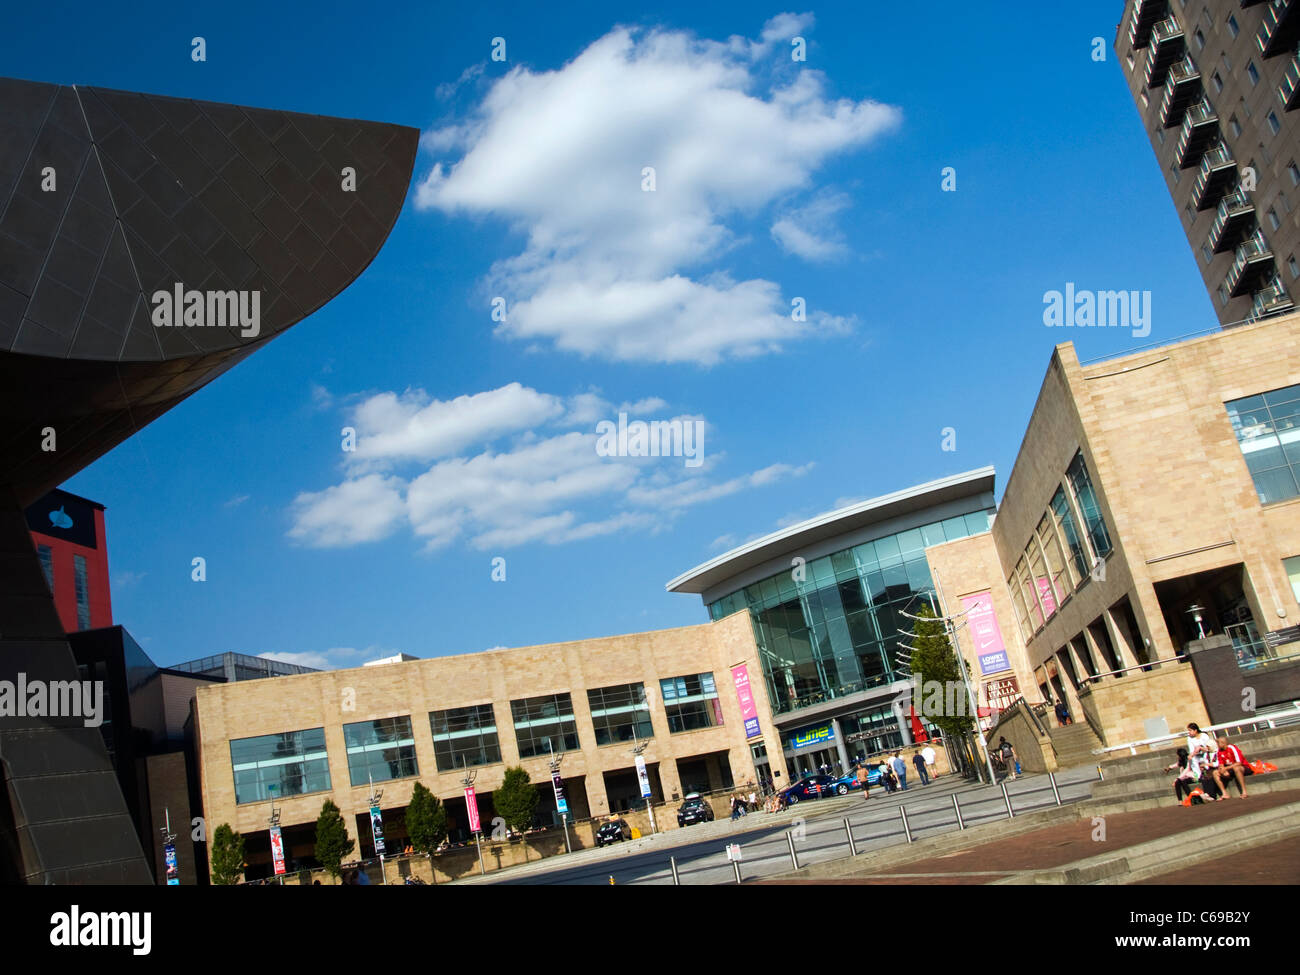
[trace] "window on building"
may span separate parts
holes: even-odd
[[[562,693],[512,701],[511,707],[516,739],[521,757],[543,757],[553,753],[580,750],[579,738],[570,693]]]
[[[712,672],[660,680],[661,692],[671,734],[675,733],[723,725],[723,716]]]
[[[52,555],[52,551],[50,547],[45,545],[38,545],[37,549],[39,559],[49,588],[53,593],[54,585]]]
[[[1275,112],[1271,110],[1266,117],[1268,125],[1272,134],[1277,135],[1280,131],[1280,123]]]
[[[1207,243],[1202,245],[1202,251],[1204,260],[1208,264],[1212,262],[1214,258],[1213,252]]]
[[[1157,143],[1162,146],[1165,144],[1166,138],[1163,127],[1157,127],[1155,132]]]
[[[1292,255],[1287,258],[1287,267],[1291,274],[1292,278],[1300,278],[1300,265],[1294,255]]]
[[[1266,214],[1267,219],[1272,230],[1278,230],[1281,224],[1275,209],[1271,207]]]
[[[1259,83],[1259,73],[1253,61],[1249,61],[1247,67],[1247,73],[1253,86]]]
[[[1291,161],[1287,167],[1287,172],[1294,186],[1295,185],[1300,185],[1300,166],[1297,166],[1296,161]]]
[[[366,785],[371,781],[379,782],[419,775],[410,715],[345,724],[343,728],[351,785],[355,787]]]
[[[1067,480],[1071,488],[1076,506],[1080,513],[1084,523],[1085,535],[1096,559],[1104,559],[1112,550],[1111,540],[1100,509],[1099,500],[1082,454],[1078,452],[1067,471]]]
[[[1234,114],[1229,120],[1229,128],[1234,138],[1240,137],[1242,131],[1242,127]]]
[[[644,685],[639,682],[588,690],[588,697],[597,746],[648,739],[654,735]]]
[[[435,751],[435,760],[438,771],[447,772],[462,768],[501,763],[501,754],[493,705],[491,703],[429,712]]]
[[[1194,34],[1194,38],[1197,45],[1198,50],[1203,50],[1205,46],[1205,39],[1204,35],[1200,29],[1197,29]]]
[[[1239,27],[1234,15],[1230,14],[1227,19],[1226,24],[1231,37],[1236,38],[1239,33]]]
[[[1177,163],[1172,163],[1169,168],[1169,173],[1174,184],[1178,184],[1181,179],[1181,174]]]
[[[1140,95],[1141,102],[1144,109],[1149,108],[1149,97],[1146,91],[1142,91]]]
[[[237,805],[331,790],[331,783],[324,731],[323,727],[313,729],[232,740],[230,746]]]
[[[1213,73],[1211,80],[1216,93],[1221,93],[1223,89],[1223,82],[1220,75],[1217,71]]]
[[[1268,504],[1300,496],[1300,384],[1232,401],[1225,404],[1229,419],[1255,486],[1261,504]]]
[[[90,629],[91,623],[89,600],[88,569],[85,558],[80,555],[74,555],[75,594],[78,630]]]
[[[1229,294],[1226,288],[1226,286],[1220,285],[1217,292],[1221,305],[1226,306],[1229,300]]]
[[[1058,531],[1065,543],[1073,570],[1073,575],[1076,585],[1090,573],[1090,567],[1083,543],[1079,536],[1064,488],[1058,486],[1049,506]]]
[[[1300,556],[1287,558],[1283,560],[1284,568],[1292,588],[1295,599],[1300,603]]]

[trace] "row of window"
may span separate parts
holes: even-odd
[[[237,804],[242,804],[330,790],[332,786],[323,727],[230,741]],[[353,787],[419,775],[411,715],[345,724],[343,728],[350,782]],[[499,733],[492,703],[429,712],[436,767],[440,773],[502,761]],[[521,759],[581,749],[571,694],[561,693],[510,701],[516,745]],[[596,745],[606,745],[653,737],[653,726],[644,685],[640,682],[587,690]],[[664,679],[659,682],[670,734],[723,725],[723,716],[712,672]]]
[[[1100,508],[1099,500],[1081,451],[1076,454],[1067,470],[1065,480],[1057,488],[1007,582],[1020,627],[1026,640],[1050,619],[1061,605],[1112,551],[1112,542]]]
[[[87,562],[84,556],[77,554],[73,556],[74,566],[74,583],[77,618],[77,626],[80,631],[91,628],[88,569]],[[40,562],[49,588],[54,592],[54,573],[52,547],[38,544],[37,549]]]

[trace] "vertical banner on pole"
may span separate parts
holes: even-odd
[[[164,855],[166,878],[166,884],[170,886],[180,884],[179,877],[178,860],[175,846],[169,843],[164,846]]]
[[[477,805],[475,789],[472,785],[465,788],[465,797],[469,821],[470,831],[474,833],[478,833],[481,827],[478,807]]]
[[[285,873],[285,861],[281,831],[280,826],[272,826],[270,832],[270,839],[274,865],[274,871],[276,875],[281,875]]]
[[[370,807],[370,817],[374,847],[376,855],[381,856],[385,855],[385,848],[383,830],[382,812],[379,806],[375,805]]]
[[[652,792],[650,784],[646,762],[642,755],[636,755],[635,760],[636,770],[642,798],[647,800],[651,798]]]
[[[741,710],[741,714],[747,739],[754,738],[761,735],[760,727],[747,668],[745,663],[732,668],[733,680]]]
[[[568,809],[564,788],[564,782],[558,770],[552,773],[552,783],[555,799],[557,812],[562,816],[567,815]]]

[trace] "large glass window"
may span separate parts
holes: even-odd
[[[312,729],[232,740],[230,745],[237,805],[331,790],[331,781],[323,727]]]
[[[712,672],[660,680],[664,707],[668,717],[670,732],[674,733],[722,725],[723,717]]]
[[[88,575],[87,563],[84,557],[80,555],[74,555],[75,591],[78,629],[83,630],[89,629],[91,624],[90,617]]]
[[[52,592],[54,588],[52,557],[52,551],[50,547],[45,545],[38,545],[37,550],[40,563],[46,579],[47,585]]]
[[[1101,512],[1099,502],[1081,451],[1075,457],[1067,471],[1067,478],[1072,490],[1076,504],[1083,519],[1086,533],[1096,559],[1104,559],[1112,550],[1111,540]]]
[[[351,786],[365,786],[371,781],[379,782],[418,775],[411,719],[409,715],[348,724],[343,726]]]
[[[1300,496],[1300,385],[1288,387],[1226,403],[1228,416],[1262,505]]]
[[[557,694],[512,701],[511,706],[516,738],[521,757],[535,757],[579,749],[579,741],[570,693]]]
[[[644,685],[640,682],[587,690],[597,746],[649,738],[654,735]]]
[[[430,719],[435,751],[436,767],[441,772],[452,771],[460,768],[498,763],[502,760],[493,706],[489,703],[485,704],[431,712]]]
[[[1090,574],[1090,566],[1063,488],[1059,487],[1049,504],[1055,524],[1069,551],[1072,581],[1075,586]]]

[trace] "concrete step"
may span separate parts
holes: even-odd
[[[1104,778],[1099,787],[1133,783],[1149,780],[1153,778],[1171,778],[1174,773],[1163,770],[1175,761],[1171,756],[1169,761],[1134,767],[1111,768],[1103,767]],[[1264,749],[1245,753],[1248,761],[1266,761],[1277,766],[1280,771],[1291,769],[1300,769],[1300,747],[1289,747],[1278,749]]]
[[[1144,746],[1135,756],[1126,752],[1093,757],[1096,763],[1101,765],[1108,779],[1120,768],[1145,769],[1158,769],[1175,761],[1177,748],[1184,746],[1184,738],[1165,743],[1157,751]],[[1282,728],[1228,737],[1231,742],[1238,745],[1249,759],[1253,759],[1265,751],[1300,747],[1300,728]]]
[[[1045,884],[1050,885],[1110,885],[1129,884],[1165,874],[1187,865],[1205,861],[1209,849],[1215,857],[1229,855],[1300,833],[1300,801],[1280,807],[1235,817],[1227,821],[1198,827],[1049,870],[1027,872],[994,881],[993,885]]]
[[[1168,780],[1162,783],[1158,780],[1119,784],[1112,788],[1110,783],[1098,783],[1093,790],[1091,801],[1095,803],[1158,800],[1158,804],[1175,804],[1171,775]],[[1300,769],[1290,769],[1272,773],[1252,776],[1247,779],[1247,789],[1252,794],[1296,790],[1300,785]],[[1235,799],[1238,794],[1235,785],[1229,785],[1229,795]]]

